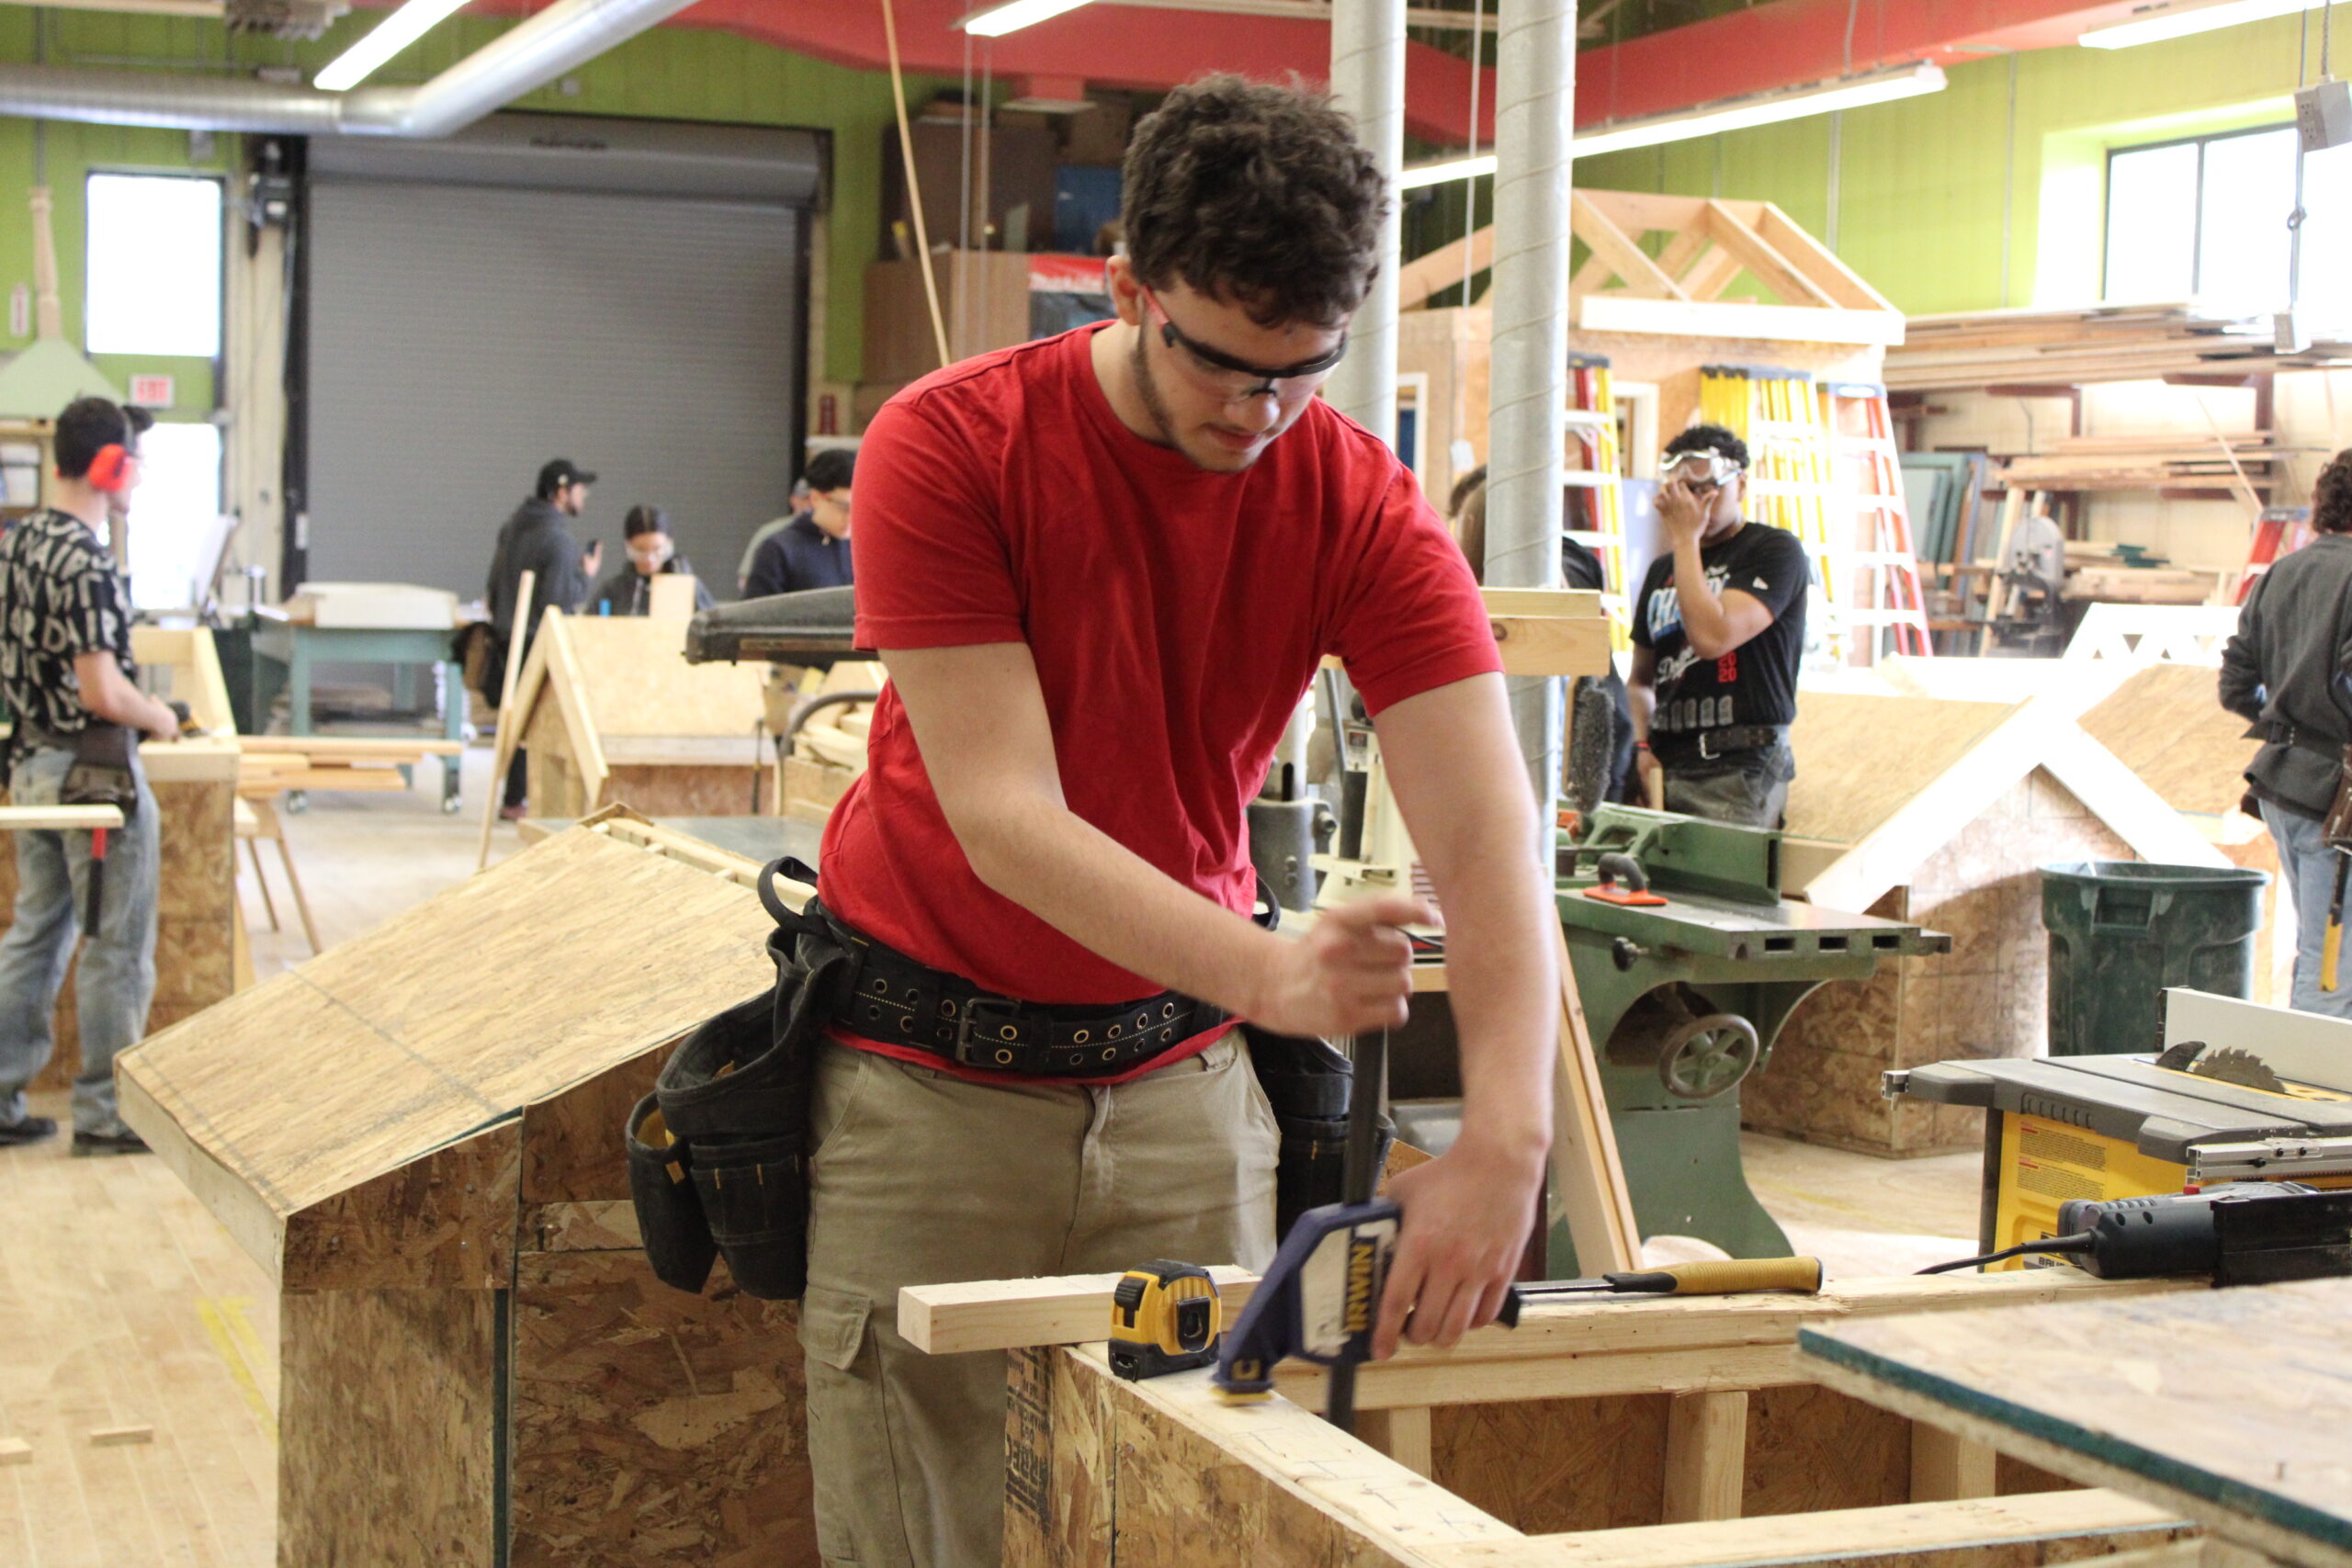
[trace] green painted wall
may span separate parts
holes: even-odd
[[[826,217],[826,266],[831,287],[822,355],[828,379],[855,381],[862,355],[862,277],[878,231],[884,132],[894,117],[888,74],[846,69],[713,30],[662,27],[631,40],[572,73],[572,94],[553,84],[515,102],[515,108],[796,127],[831,132],[833,156]],[[318,68],[371,26],[381,12],[354,13],[311,45],[229,34],[219,23],[96,12],[51,10],[45,56],[53,64],[217,70],[222,63]],[[67,334],[81,342],[82,182],[89,169],[233,172],[242,158],[237,137],[220,137],[209,160],[192,158],[189,136],[175,131],[51,123],[47,129],[47,175],[57,197],[56,224]],[[31,282],[31,232],[22,207],[6,199],[33,181],[33,125],[25,119],[0,118],[0,299],[17,281]],[[510,24],[460,16],[431,32],[370,80],[383,85],[422,81],[481,47]],[[180,409],[198,413],[211,407],[211,367],[201,361],[119,362],[109,357],[101,367],[120,378],[134,368],[175,374]],[[0,6],[0,59],[22,62],[36,58],[34,9]],[[909,78],[910,101],[921,104],[941,85],[929,77]],[[0,347],[20,347],[0,317]]]
[[[2002,237],[2010,134],[2011,57],[1995,57],[1951,68],[1943,93],[1844,115],[1838,250],[1847,262],[1907,313],[2083,303],[2096,297],[2104,158],[2107,148],[2290,118],[2286,101],[2297,80],[2297,19],[2288,18],[2115,52],[2068,47],[2015,56],[2014,196],[2008,206],[2007,289],[2004,292]],[[1577,166],[1579,186],[1772,199],[1818,236],[1828,237],[1829,122],[1826,117],[1592,159]],[[2318,35],[2313,26],[2310,73],[2317,74]]]

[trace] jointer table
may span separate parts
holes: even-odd
[[[1789,1240],[1748,1189],[1739,1152],[1740,1082],[1768,1065],[1775,1037],[1802,1000],[1825,982],[1871,979],[1883,961],[1950,951],[1951,938],[1911,924],[1826,909],[1780,897],[1779,833],[1612,805],[1591,815],[1580,837],[1562,840],[1556,900],[1641,1235],[1692,1235],[1742,1258],[1787,1254]],[[1601,854],[1630,856],[1662,903],[1637,906],[1592,897]],[[1556,1278],[1577,1274],[1565,1226],[1554,1226],[1550,1252]]]

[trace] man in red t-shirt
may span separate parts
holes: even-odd
[[[1298,939],[1253,925],[1245,809],[1323,655],[1340,654],[1376,720],[1390,780],[1445,910],[1465,1102],[1460,1142],[1391,1186],[1406,1214],[1377,1340],[1447,1343],[1493,1317],[1529,1231],[1548,1144],[1558,987],[1549,894],[1533,852],[1537,827],[1486,615],[1460,553],[1385,443],[1316,400],[1374,271],[1385,184],[1341,115],[1296,91],[1217,76],[1179,90],[1137,128],[1124,175],[1128,254],[1107,264],[1115,321],[954,366],[904,390],[874,418],[860,461],[858,638],[889,667],[863,776],[831,814],[820,881],[827,909],[864,937],[1021,1009],[1052,1051],[1002,1050],[946,997],[894,1009],[889,986],[842,1014],[815,1066],[808,1287],[801,1316],[820,1544],[828,1562],[966,1568],[997,1560],[1001,1536],[1005,1358],[920,1356],[891,1327],[904,1284],[1125,1269],[1158,1256],[1261,1267],[1271,1258],[1275,1127],[1232,1015],[1283,1034],[1337,1036],[1394,1026],[1406,1017],[1413,898],[1392,895],[1327,913]]]

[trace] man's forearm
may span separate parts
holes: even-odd
[[[1704,658],[1713,658],[1726,650],[1731,640],[1731,628],[1721,602],[1707,585],[1705,568],[1695,538],[1678,545],[1673,555],[1677,598],[1685,636],[1692,649]]]
[[[1626,682],[1628,706],[1634,738],[1639,743],[1649,739],[1656,705],[1656,691],[1654,682],[1636,677]]]
[[[1490,834],[1486,843],[1441,874],[1431,866],[1445,916],[1448,992],[1457,1033],[1464,1096],[1463,1136],[1494,1142],[1514,1156],[1538,1155],[1549,1145],[1561,997],[1555,931],[1557,916],[1528,844]]]
[[[1002,805],[972,828],[964,846],[976,872],[988,886],[1098,955],[1164,987],[1247,1015],[1261,1008],[1271,944],[1283,941],[1182,885],[1057,802],[1025,796]]]

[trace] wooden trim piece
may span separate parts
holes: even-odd
[[[503,672],[492,770],[485,792],[476,871],[486,868],[494,827],[503,804],[506,773],[519,750],[532,698],[536,696],[544,670],[545,648],[535,641],[528,659],[525,658],[522,637],[511,639]],[[525,570],[518,579],[518,607],[526,611],[536,586],[536,571]]]
[[[1783,305],[1796,307],[1834,307],[1839,303],[1827,291],[1794,265],[1756,231],[1744,222],[1719,200],[1711,200],[1706,207],[1706,229],[1715,243],[1739,258],[1745,267],[1775,293]]]
[[[1638,1268],[1641,1244],[1592,1043],[1562,930],[1555,930],[1563,1008],[1558,1040],[1560,1066],[1555,1090],[1555,1127],[1552,1160],[1555,1192],[1577,1250],[1580,1271],[1593,1275]]]
[[[1431,1562],[1452,1568],[1764,1568],[1770,1564],[1886,1562],[1927,1552],[1996,1551],[2002,1547],[2075,1538],[2177,1531],[2185,1527],[2178,1516],[2114,1492],[2074,1490],[2016,1496],[1776,1516],[1767,1529],[1751,1520],[1666,1525],[1524,1538],[1509,1545],[1469,1547],[1431,1545],[1426,1551]]]
[[[1080,1343],[1105,1337],[1117,1274],[1093,1274],[902,1288],[897,1309],[896,1331],[918,1350],[936,1354]],[[1210,1272],[1217,1286],[1228,1323],[1257,1284],[1257,1274],[1232,1265],[1211,1265]]]
[[[1702,299],[1647,299],[1611,294],[1591,294],[1576,303],[1577,325],[1589,332],[1620,332],[1659,335],[1784,341],[1863,346],[1900,344],[1905,328],[1898,313],[1860,311],[1823,307],[1722,303]]]
[[[361,737],[315,734],[309,736],[254,736],[239,738],[240,748],[250,754],[293,754],[297,759],[345,761],[378,760],[391,761],[421,757],[459,755],[465,749],[463,742],[426,737]]]
[[[1499,647],[1504,672],[1512,676],[1581,676],[1603,674],[1611,665],[1611,632],[1606,619],[1499,616],[1491,619],[1491,628]]]
[[[550,645],[547,679],[554,690],[574,748],[574,761],[582,778],[582,798],[592,807],[597,805],[610,773],[583,686],[582,666],[570,637],[568,617],[553,605],[548,609],[538,642]]]
[[[110,806],[0,806],[0,831],[23,830],[43,830],[62,831],[121,828],[126,820],[119,807]]]
[[[1737,1519],[1741,1515],[1749,1398],[1745,1391],[1685,1393],[1673,1396],[1669,1401],[1662,1518],[1668,1524]]]
[[[1987,1445],[1968,1441],[1930,1424],[1915,1420],[1911,1426],[1911,1466],[1910,1496],[1914,1503],[1941,1502],[1994,1496],[1996,1492],[1996,1452]]]
[[[1897,308],[1775,204],[1764,201],[1750,227],[1764,241],[1800,269],[1829,297],[1832,303],[1847,309],[1890,312]]]
[[[1714,246],[1697,259],[1681,276],[1685,291],[1694,302],[1714,301],[1745,270],[1737,256],[1724,247]]]
[[[1679,284],[1666,274],[1640,245],[1600,208],[1588,192],[1572,192],[1570,229],[1597,254],[1605,256],[1613,273],[1636,297],[1675,300],[1688,299]]]

